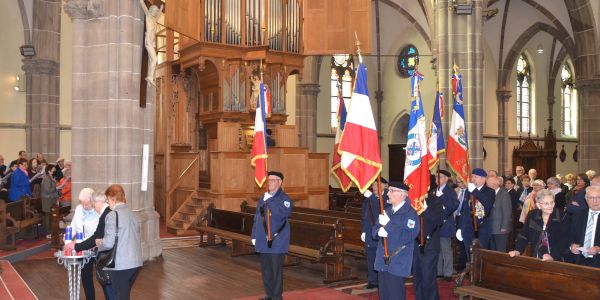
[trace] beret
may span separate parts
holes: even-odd
[[[408,192],[410,189],[407,185],[400,181],[392,181],[387,184],[391,187],[393,187],[404,190]]]
[[[282,181],[284,178],[284,177],[282,173],[277,171],[269,171],[268,174],[270,176],[272,175],[275,176],[279,177]]]
[[[445,170],[439,170],[438,173],[442,174],[448,177],[451,177],[451,173],[449,171]]]
[[[482,177],[487,177],[487,172],[484,170],[480,168],[476,168],[472,170],[472,174],[475,175]]]

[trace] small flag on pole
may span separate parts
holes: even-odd
[[[446,158],[448,164],[453,171],[462,182],[467,182],[470,173],[470,169],[468,157],[468,142],[464,112],[462,90],[462,77],[458,72],[458,68],[455,64],[454,69],[454,73],[452,81],[453,95],[454,99],[453,104],[453,111],[450,124],[448,144]]]
[[[433,169],[439,162],[439,157],[441,153],[445,152],[445,148],[444,135],[442,127],[442,121],[444,113],[443,94],[438,92],[436,98],[433,115],[432,117],[431,128],[428,143],[428,151],[429,161],[428,159],[429,170]]]

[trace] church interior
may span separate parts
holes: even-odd
[[[65,225],[69,223],[84,187],[102,192],[113,183],[123,186],[129,208],[137,218],[143,265],[130,294],[133,299],[254,299],[264,296],[260,262],[251,241],[253,218],[270,183],[257,185],[253,154],[259,114],[262,110],[266,137],[267,170],[283,172],[282,189],[293,202],[290,250],[284,261],[283,290],[285,299],[383,299],[376,290],[364,289],[369,272],[361,238],[361,191],[343,186],[332,171],[338,149],[341,112],[354,97],[359,64],[366,67],[367,98],[376,131],[382,176],[392,183],[405,181],[415,75],[422,76],[419,91],[428,130],[440,92],[442,134],[449,139],[456,94],[454,75],[461,77],[468,165],[512,179],[519,167],[537,170],[538,179],[574,177],[600,168],[600,0],[170,0],[1,0],[0,32],[4,42],[0,46],[0,165],[3,178],[23,154],[29,164],[66,164],[69,193],[60,197],[68,204],[43,213],[38,186],[18,209],[6,197],[0,207],[0,299],[64,299],[70,296],[67,272],[53,257],[60,249]],[[576,299],[579,292],[566,297],[568,286],[552,287],[552,283],[571,278],[582,278],[581,290],[600,297],[599,268],[520,257],[512,263],[507,254],[473,248],[469,273],[455,272],[450,282],[438,279],[439,299],[457,299],[459,287],[478,286],[468,296],[485,299],[499,299],[512,294],[535,299]],[[407,279],[408,299],[415,298],[415,277]],[[451,170],[445,153],[440,154],[438,169]],[[521,283],[507,282],[505,273],[524,278]],[[507,252],[514,249],[517,232],[511,233]],[[96,298],[103,297],[101,284],[94,282]],[[451,238],[455,257],[460,253],[457,239]],[[51,226],[40,225],[48,213]]]

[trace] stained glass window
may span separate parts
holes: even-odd
[[[408,45],[403,48],[398,57],[397,67],[400,75],[406,78],[412,76],[417,67],[419,63],[419,55],[418,51],[416,47],[412,45]]]
[[[577,108],[576,101],[577,101],[576,92],[573,85],[573,76],[569,67],[566,63],[561,70],[561,133],[563,136],[576,137],[576,123],[577,113],[576,106]]]
[[[530,127],[531,123],[531,98],[530,91],[531,81],[529,64],[524,54],[521,54],[518,59],[517,64],[517,80],[516,84],[517,108],[517,131],[524,133],[529,133],[531,129]]]
[[[352,88],[355,75],[354,68],[354,64],[352,55],[344,54],[340,54],[332,56],[331,63],[331,74],[330,78],[331,86],[331,114],[330,116],[331,126],[333,133],[337,129],[338,123],[337,116],[340,102],[339,101],[340,92],[346,104],[348,104],[350,100],[352,92]]]

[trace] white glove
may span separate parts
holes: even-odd
[[[477,187],[472,183],[468,183],[467,188],[469,192],[473,192],[473,190]]]
[[[256,239],[251,239],[252,245],[254,246],[256,242]]]
[[[368,189],[362,194],[367,198],[369,198],[373,193],[369,190]]]
[[[437,190],[435,195],[438,197],[442,196],[443,194],[444,193],[440,190]]]
[[[457,240],[462,242],[463,240],[462,233],[461,229],[458,229],[456,232],[456,236]]]
[[[385,210],[383,215],[379,215],[378,220],[380,225],[385,226],[390,220],[389,216],[385,213]]]
[[[366,236],[365,232],[363,232],[361,233],[361,237],[360,237],[362,242],[365,242],[365,238]]]
[[[378,231],[378,236],[385,238],[389,235],[388,234],[386,230],[382,227],[380,227]]]

